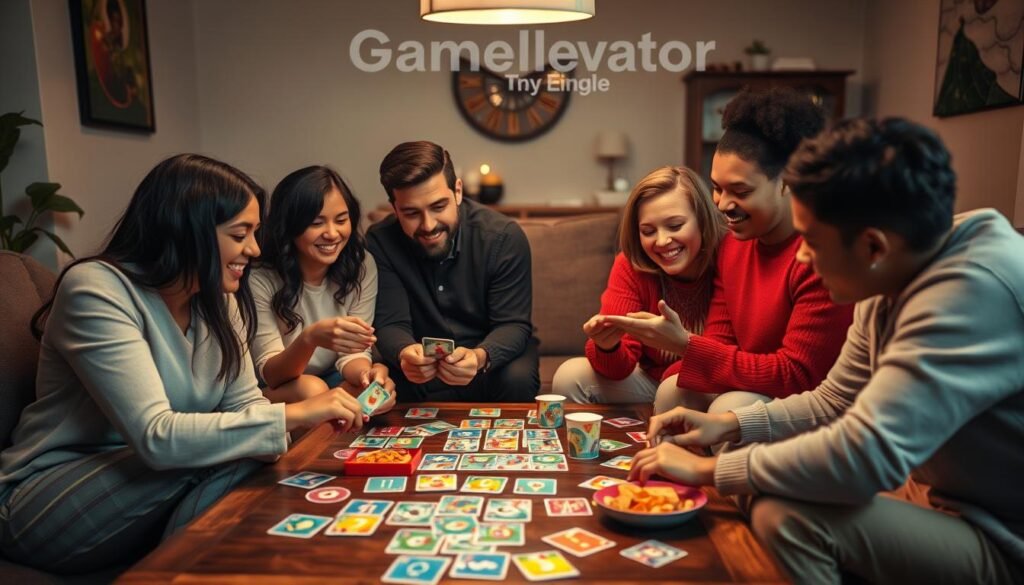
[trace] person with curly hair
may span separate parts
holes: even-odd
[[[394,405],[394,385],[386,365],[373,362],[370,348],[376,340],[373,324],[377,291],[377,267],[359,230],[360,206],[347,184],[333,169],[325,166],[311,166],[292,172],[279,183],[272,194],[270,211],[263,229],[265,253],[251,279],[258,323],[252,351],[256,371],[267,386],[265,393],[272,401],[295,402],[340,386],[356,396],[374,380],[382,384],[392,396],[377,410],[384,413]]]
[[[648,432],[655,446],[637,453],[629,475],[642,481],[655,473],[693,486],[714,485],[721,494],[734,495],[750,517],[753,531],[796,584],[880,583],[1024,583],[1024,500],[1020,494],[1019,474],[1024,465],[1024,240],[998,210],[978,209],[954,215],[956,180],[949,153],[935,132],[902,118],[849,120],[801,146],[791,158],[783,175],[793,194],[793,224],[804,237],[797,258],[814,269],[836,303],[856,303],[854,321],[835,366],[818,387],[766,404],[760,402],[717,415],[679,408],[652,418]],[[700,457],[683,447],[700,447],[729,442],[730,448],[713,457]]]
[[[852,317],[852,309],[832,303],[820,277],[795,257],[803,241],[794,228],[791,213],[791,193],[780,173],[802,140],[817,135],[825,127],[824,113],[806,95],[786,87],[763,91],[744,90],[727,105],[723,117],[724,134],[713,158],[711,176],[714,202],[725,218],[728,232],[719,246],[714,291],[703,334],[698,335],[684,327],[677,313],[663,300],[657,312],[606,318],[644,344],[681,355],[681,359],[666,370],[655,398],[655,411],[661,413],[679,405],[719,413],[754,402],[783,397],[814,387],[823,379],[839,353]]]

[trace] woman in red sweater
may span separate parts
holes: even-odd
[[[837,306],[809,265],[799,263],[795,258],[802,241],[792,224],[789,190],[779,174],[802,139],[816,135],[824,128],[824,114],[806,95],[789,89],[776,88],[766,92],[743,91],[727,105],[723,117],[724,134],[713,157],[711,173],[714,201],[725,219],[729,232],[719,247],[714,292],[703,334],[688,327],[670,307],[660,303],[659,310],[625,316],[610,316],[605,320],[647,346],[679,354],[683,358],[667,370],[654,404],[659,413],[680,405],[723,412],[761,400],[766,401],[817,387],[837,358],[852,319],[852,306]]]
[[[651,172],[635,186],[625,206],[619,232],[621,253],[616,257],[602,300],[601,312],[582,326],[589,338],[586,347],[586,358],[574,358],[562,364],[553,378],[553,392],[578,402],[652,402],[666,367],[679,360],[678,355],[642,344],[605,320],[605,315],[624,315],[642,311],[657,311],[659,300],[664,299],[678,314],[688,330],[702,332],[712,291],[715,250],[724,231],[723,217],[716,210],[709,190],[696,173],[684,167],[661,167]]]

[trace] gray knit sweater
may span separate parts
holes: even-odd
[[[20,481],[35,472],[94,453],[129,446],[153,469],[204,467],[245,457],[274,458],[287,449],[284,405],[269,403],[258,389],[250,357],[245,353],[240,375],[231,381],[214,381],[221,364],[221,352],[201,320],[194,314],[189,330],[183,335],[161,297],[154,291],[138,287],[116,268],[102,262],[87,262],[69,269],[60,286],[43,336],[36,385],[36,400],[25,409],[12,436],[13,445],[0,454],[0,484]],[[230,309],[237,316],[232,296]]]
[[[985,531],[1015,562],[1024,566],[1024,499],[1020,482],[1024,476],[1024,240],[1000,214],[990,209],[957,215],[954,232],[937,256],[896,298],[875,297],[859,303],[841,355],[825,381],[812,391],[735,410],[740,422],[742,444],[755,443],[720,455],[714,481],[723,493],[766,493],[799,500],[839,504],[861,504],[882,491],[898,487],[909,475],[932,486],[930,494],[935,506],[955,511]]]

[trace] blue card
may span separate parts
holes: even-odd
[[[395,476],[393,477],[371,477],[367,479],[364,489],[364,493],[381,493],[404,492],[406,488],[408,477]]]
[[[313,537],[324,527],[333,520],[331,517],[301,514],[291,514],[268,530],[267,533],[271,535],[308,539]]]
[[[513,491],[514,494],[531,495],[557,495],[557,480],[548,478],[516,478]]]
[[[462,553],[457,556],[449,576],[455,578],[493,580],[500,581],[506,578],[510,561],[510,554],[497,552],[476,552],[472,553]]]
[[[439,582],[451,562],[451,558],[434,556],[413,556],[401,555],[393,562],[381,579],[385,583],[390,583],[420,585],[433,585]]]
[[[340,514],[384,515],[390,509],[394,502],[386,500],[353,499],[341,510]]]

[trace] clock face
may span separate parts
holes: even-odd
[[[511,142],[523,141],[538,137],[556,124],[566,109],[571,92],[565,89],[566,82],[572,74],[560,72],[549,65],[542,71],[512,78],[491,72],[481,66],[478,71],[471,71],[468,61],[463,60],[461,70],[453,72],[453,88],[455,100],[462,115],[476,130],[493,139]]]

